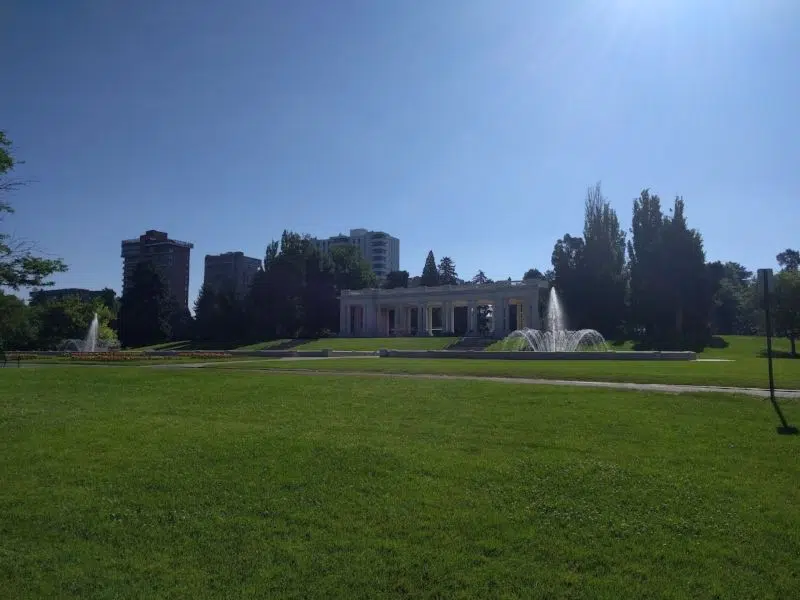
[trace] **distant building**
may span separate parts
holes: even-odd
[[[399,270],[399,239],[384,232],[376,231],[369,231],[365,229],[351,229],[348,236],[342,234],[325,239],[314,238],[313,242],[320,251],[329,253],[332,248],[342,245],[352,245],[359,248],[363,257],[370,266],[378,278],[384,279],[389,272]]]
[[[245,296],[261,263],[259,259],[245,256],[241,251],[205,256],[204,285],[208,286],[217,292],[227,288],[233,290],[236,296],[241,298]]]
[[[97,298],[102,298],[105,293],[101,290],[92,290],[80,288],[62,288],[58,289],[43,289],[35,290],[30,293],[30,303],[35,304],[50,301],[59,301],[71,297],[76,298],[83,302],[90,302]]]
[[[188,308],[189,304],[189,288],[190,252],[193,247],[192,243],[170,239],[167,233],[149,229],[145,234],[135,239],[123,240],[121,246],[121,254],[123,261],[123,296],[130,287],[134,270],[140,262],[150,261],[161,274],[164,279],[169,293],[177,302],[180,306]]]

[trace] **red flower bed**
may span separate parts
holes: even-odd
[[[147,360],[165,360],[181,358],[206,359],[229,358],[232,354],[219,352],[192,352],[190,351],[167,355],[156,355],[144,352],[124,352],[70,353],[69,357],[73,360],[97,362],[123,362]]]

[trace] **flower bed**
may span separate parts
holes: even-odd
[[[184,358],[201,359],[213,359],[230,358],[232,354],[220,352],[194,352],[188,351],[165,355],[156,355],[148,353],[130,352],[110,352],[88,353],[69,353],[69,359],[85,362],[125,362],[146,360],[150,361],[155,360],[167,360]]]

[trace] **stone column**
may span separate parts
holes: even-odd
[[[495,300],[493,309],[494,329],[495,337],[505,337],[506,333],[505,333],[507,325],[507,301],[505,297],[499,297]]]
[[[477,333],[477,328],[478,306],[476,302],[469,302],[467,309],[467,322],[468,332],[472,334]]]
[[[341,336],[349,335],[348,320],[349,306],[344,300],[340,300],[340,326],[339,330]]]
[[[374,328],[373,324],[375,320],[374,307],[369,303],[365,303],[363,306],[363,325],[362,336],[371,336]]]
[[[423,304],[419,304],[417,307],[417,335],[422,336],[426,335],[425,322],[425,318],[424,311],[425,309]]]
[[[426,336],[432,336],[432,327],[433,323],[432,314],[432,308],[429,304],[425,304],[424,309],[424,315],[425,313],[424,319],[426,327],[425,328],[426,332]]]
[[[394,311],[394,323],[395,333],[397,334],[403,331],[404,327],[405,319],[405,306],[395,305],[392,307]]]

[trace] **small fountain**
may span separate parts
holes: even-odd
[[[64,341],[62,346],[64,350],[74,352],[95,352],[106,349],[99,339],[99,320],[96,312],[94,315],[84,339],[68,339]]]
[[[546,330],[540,330],[528,328],[520,329],[513,332],[503,340],[503,350],[512,351],[554,352],[599,351],[608,351],[609,349],[603,336],[598,331],[591,329],[583,329],[575,331],[566,329],[566,320],[563,308],[555,288],[551,287],[545,321]]]

